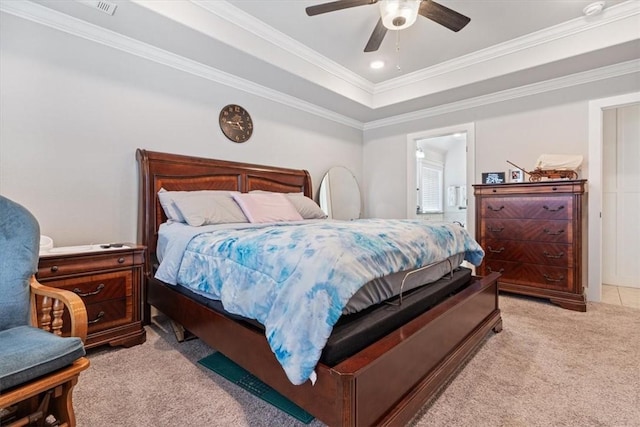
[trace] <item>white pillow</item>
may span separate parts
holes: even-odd
[[[303,219],[296,209],[286,196],[280,193],[256,193],[248,194],[238,193],[231,195],[240,207],[245,215],[251,223],[258,223],[288,221],[299,221]]]
[[[284,194],[293,205],[301,216],[305,219],[325,219],[328,215],[319,207],[317,203],[310,198],[306,196],[302,192],[294,193],[276,193],[260,190],[254,190],[249,193],[254,193],[261,194],[259,193],[276,194]]]
[[[201,196],[190,196],[178,198],[173,202],[177,209],[185,220],[185,222],[191,226],[199,226],[212,224],[235,223],[244,223],[248,222],[247,218],[234,200],[229,192],[220,192],[212,194],[205,194]]]
[[[158,193],[158,198],[168,220],[167,222],[179,222],[183,223],[187,221],[175,204],[176,200],[187,198],[205,198],[212,195],[219,195],[221,194],[226,195],[230,198],[232,193],[236,193],[234,191],[218,190],[207,190],[185,191],[168,191],[163,188],[161,188]]]

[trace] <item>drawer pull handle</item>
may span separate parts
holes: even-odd
[[[118,258],[117,262],[120,264],[124,263],[125,262],[125,258],[123,257],[119,257],[121,258]]]
[[[59,269],[60,268],[56,265],[55,265],[50,268],[51,272],[55,272],[54,273],[58,271]]]
[[[551,212],[556,212],[560,211],[565,208],[564,207],[563,205],[558,207],[558,208],[553,209],[548,206],[544,205],[543,208],[548,211]]]
[[[491,233],[492,232],[498,233],[504,230],[504,227],[493,227],[489,226],[488,229]]]
[[[105,313],[104,311],[100,311],[96,317],[95,319],[88,321],[88,324],[94,324],[99,322],[104,317]]]
[[[495,208],[490,205],[488,205],[487,208],[492,211],[497,212],[502,210],[503,208],[504,210],[504,205],[499,206],[501,207]]]
[[[96,295],[100,293],[105,287],[104,283],[100,283],[97,287],[95,291],[83,293],[81,289],[77,288],[74,288],[73,291],[75,293],[81,297],[84,297]]]
[[[560,282],[564,280],[564,276],[560,276],[560,277],[556,279],[552,278],[546,274],[543,274],[544,278],[549,282]]]
[[[560,234],[564,233],[564,229],[563,231],[562,229],[555,232],[552,232],[552,231],[548,229],[544,229],[543,232],[549,235],[555,236],[558,235],[562,235]]]
[[[487,269],[489,273],[492,273],[493,271],[491,267],[487,266]],[[500,268],[502,269],[498,270],[499,273],[504,273],[504,268]]]
[[[502,247],[499,249],[492,249],[492,248],[490,245],[488,248],[489,252],[496,253],[502,253],[505,249],[506,248]]]
[[[556,255],[553,255],[549,253],[546,251],[543,252],[543,253],[545,257],[549,258],[558,259],[563,257],[564,255],[563,251]]]

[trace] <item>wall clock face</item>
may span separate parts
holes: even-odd
[[[253,125],[252,120],[249,114],[245,109],[238,105],[231,104],[224,107],[221,111],[219,117],[219,122],[221,130],[227,138],[234,142],[241,143],[246,141],[251,137],[253,130]]]

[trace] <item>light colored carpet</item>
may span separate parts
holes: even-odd
[[[640,310],[590,302],[586,314],[565,310],[540,300],[500,295],[504,329],[500,334],[491,334],[476,354],[431,404],[426,406],[413,422],[412,426],[616,426],[640,427]],[[305,426],[296,420],[197,364],[198,360],[214,351],[197,339],[178,344],[165,318],[159,316],[156,323],[147,328],[147,342],[131,348],[102,348],[90,352],[91,367],[82,374],[74,392],[76,415],[79,427],[122,426]],[[324,425],[315,419],[309,426],[316,427]]]

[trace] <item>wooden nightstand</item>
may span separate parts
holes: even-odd
[[[127,347],[143,343],[146,338],[146,332],[142,326],[143,270],[146,254],[146,247],[132,244],[125,244],[126,247],[103,249],[96,245],[61,248],[55,248],[48,252],[40,255],[37,277],[40,282],[49,286],[70,290],[81,296],[86,306],[88,318],[88,334],[85,346],[90,348],[105,344],[113,346],[121,345]]]

